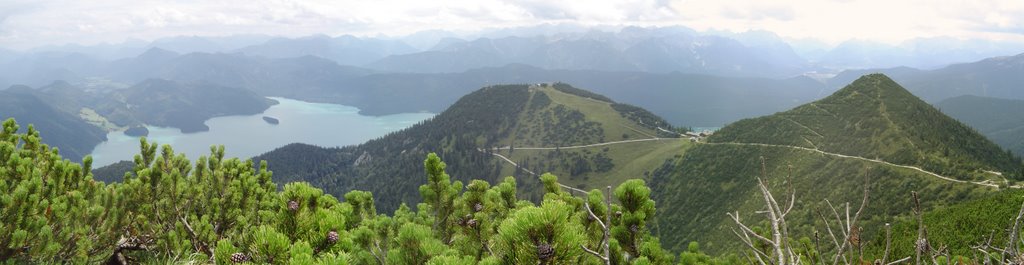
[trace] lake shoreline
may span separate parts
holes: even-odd
[[[322,146],[342,146],[358,144],[413,125],[436,115],[432,113],[407,113],[378,116],[363,115],[358,108],[339,104],[317,103],[278,97],[267,97],[278,102],[263,112],[251,115],[235,115],[210,118],[204,122],[210,129],[206,131],[183,133],[180,129],[147,125],[143,128],[148,130],[148,141],[171,145],[176,153],[185,153],[190,160],[195,160],[201,155],[209,155],[210,145],[224,145],[228,157],[249,158],[291,143],[301,143]],[[139,137],[125,135],[124,130],[108,132],[106,141],[101,142],[94,147],[92,153],[95,167],[100,167],[124,160],[132,160],[133,156],[139,152]],[[278,121],[277,125],[267,122],[263,117],[270,117]]]

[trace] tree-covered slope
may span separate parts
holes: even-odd
[[[1014,158],[968,127],[946,116],[915,97],[884,75],[866,75],[824,99],[773,115],[739,121],[718,131],[705,143],[691,149],[676,164],[667,167],[654,176],[655,197],[663,205],[659,233],[669,248],[681,249],[690,240],[701,241],[716,251],[724,251],[739,246],[730,229],[734,225],[725,212],[753,213],[764,207],[757,189],[757,177],[765,178],[771,189],[781,192],[791,189],[797,191],[797,203],[789,221],[795,235],[810,236],[825,229],[814,222],[826,206],[823,201],[860,203],[865,183],[870,190],[870,200],[862,226],[868,238],[890,217],[910,212],[909,192],[920,191],[926,207],[957,202],[984,194],[1009,180],[1019,180],[1023,166],[1018,158]],[[761,220],[759,215],[747,215],[748,219]]]
[[[1008,154],[999,151],[999,147],[967,126],[945,115],[930,105],[922,101],[883,74],[874,74],[864,76],[826,98],[775,115],[743,120],[716,134],[711,142],[724,143],[733,142],[770,144],[795,146],[842,154],[878,159],[898,164],[918,166],[930,171],[963,179],[984,179],[985,171],[1007,172],[1014,179],[1020,180],[1020,161]]]
[[[101,128],[91,125],[78,117],[63,111],[29,92],[28,88],[13,88],[6,90],[0,91],[0,119],[15,118],[20,124],[33,125],[46,138],[44,143],[58,148],[63,156],[74,161],[80,161],[84,155],[90,153],[95,145],[102,141],[106,140],[106,134]]]
[[[110,120],[122,120],[129,125],[146,124],[160,126],[176,127],[186,133],[209,130],[204,123],[207,119],[219,116],[236,115],[250,115],[262,112],[277,102],[260,96],[249,90],[242,88],[222,86],[203,82],[184,83],[157,79],[151,79],[139,83],[127,89],[119,90],[108,96],[117,99],[115,103],[96,106],[98,114],[117,118]]]
[[[416,201],[414,181],[421,173],[417,162],[428,152],[435,152],[455,166],[448,169],[455,175],[492,181],[514,174],[523,186],[537,185],[536,176],[528,172],[568,172],[569,168],[578,168],[570,179],[574,186],[583,181],[575,176],[605,174],[618,165],[629,165],[636,157],[617,154],[618,160],[609,157],[619,147],[610,145],[605,148],[549,155],[522,148],[549,148],[587,145],[673,135],[656,129],[672,129],[664,120],[642,109],[614,102],[606,97],[558,83],[541,85],[502,85],[483,88],[460,99],[447,110],[427,121],[357,146],[326,148],[294,144],[260,155],[257,159],[271,161],[271,167],[282,181],[309,181],[336,195],[355,189],[367,190],[382,196],[379,205],[385,209],[392,209],[402,202],[411,203]],[[521,159],[523,170],[517,170],[511,163],[493,154]],[[666,158],[647,158],[652,169],[671,156],[671,152],[663,152]],[[602,177],[601,184],[619,184],[626,176],[616,178]],[[529,189],[525,195],[538,196]],[[528,159],[517,155],[530,154]],[[661,140],[665,142],[674,142],[679,140]],[[640,177],[638,173],[627,177]]]
[[[934,105],[942,111],[942,112],[974,128],[997,144],[1019,156],[1024,154],[1024,115],[1018,115],[1024,112],[1024,100],[1002,99],[967,95],[948,99]]]

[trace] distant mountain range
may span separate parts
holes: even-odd
[[[933,70],[920,70],[906,67],[894,68],[859,70],[848,70],[827,81],[830,87],[837,87],[863,74],[870,73],[885,73],[923,99],[930,102],[936,102],[946,99],[963,95],[972,95],[988,97],[1011,99],[1024,99],[1024,90],[1020,89],[1020,85],[1024,83],[1024,53],[1011,56],[1005,56],[989,58],[975,62],[956,64]]]
[[[308,56],[314,56],[329,59],[343,65],[364,65],[395,54],[404,54],[419,51],[401,41],[371,38],[359,38],[347,35],[332,38],[324,35],[316,35],[307,37],[291,39],[285,38],[277,38],[271,39],[261,44],[253,45],[236,50],[245,54],[270,58],[288,58]]]
[[[1009,55],[1024,52],[1024,44],[1007,42],[993,42],[974,40],[963,40],[945,37],[921,38],[909,40],[899,45],[891,45],[859,40],[850,40],[842,43],[817,57],[805,58],[819,66],[834,69],[853,69],[876,68],[909,67],[925,69],[934,69],[957,63],[973,62],[985,58]]]
[[[730,76],[786,78],[809,72],[832,73],[840,70],[902,67],[933,69],[956,63],[976,61],[984,58],[1016,54],[1024,51],[1024,44],[1008,42],[938,38],[911,39],[897,46],[861,40],[849,40],[833,47],[809,40],[786,40],[768,31],[751,31],[739,33],[714,31],[700,32],[684,27],[647,27],[591,28],[560,25],[544,25],[536,27],[512,28],[476,33],[457,33],[442,31],[421,32],[399,37],[369,37],[316,35],[296,38],[284,38],[259,35],[244,35],[209,37],[185,36],[165,38],[149,41],[131,40],[118,44],[44,46],[21,52],[0,51],[0,66],[8,56],[30,61],[37,60],[39,56],[85,56],[96,60],[109,61],[130,58],[154,47],[184,54],[196,52],[207,53],[238,53],[274,59],[313,56],[324,58],[340,64],[394,72],[429,73],[456,73],[483,67],[498,67],[516,63],[547,69],[574,70],[633,71],[659,73],[677,72]],[[31,69],[45,76],[46,69]]]
[[[459,73],[436,74],[390,73],[342,65],[319,57],[307,56],[294,58],[274,59],[236,54],[180,53],[154,48],[134,57],[105,63],[95,62],[68,64],[46,61],[41,69],[51,69],[44,72],[60,72],[67,82],[97,89],[121,87],[154,78],[186,82],[206,82],[222,86],[245,88],[263,96],[285,97],[318,102],[337,103],[359,107],[363,113],[374,115],[424,111],[440,112],[462,95],[482,86],[506,83],[531,83],[561,81],[580,84],[628,103],[648,108],[665,117],[672,117],[671,122],[678,125],[719,126],[741,118],[766,114],[818,98],[824,86],[810,78],[800,77],[785,79],[722,77],[696,74],[633,72],[614,72],[591,70],[548,70],[521,64],[475,69]],[[53,82],[40,80],[26,80],[35,86],[43,86]],[[60,65],[82,65],[82,67],[67,68]]]
[[[679,30],[655,30],[639,28],[628,28],[616,33],[592,31],[582,35],[490,38],[483,38],[470,41],[451,41],[428,51],[403,55],[393,55],[368,65],[368,67],[387,71],[428,73],[461,72],[476,68],[501,66],[513,63],[525,64],[547,69],[620,71],[638,71],[658,73],[676,72],[710,74],[729,76],[788,77],[801,74],[806,68],[806,62],[779,40],[776,44],[780,45],[747,46],[733,39],[716,36],[702,36]]]

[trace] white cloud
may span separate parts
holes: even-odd
[[[702,30],[714,29],[735,31],[768,30],[789,38],[812,38],[834,43],[850,39],[864,39],[895,43],[912,38],[944,36],[1024,41],[1024,0],[952,0],[939,3],[929,0],[600,0],[574,1],[526,0],[439,0],[425,1],[393,0],[234,0],[212,1],[185,0],[177,1],[133,0],[80,1],[74,0],[2,0],[0,4],[0,46],[24,48],[45,44],[116,42],[131,38],[148,39],[178,35],[203,35],[262,34],[293,36],[316,34],[395,35],[433,29],[471,31],[485,28],[527,26],[543,23],[574,23],[588,25],[680,25]]]

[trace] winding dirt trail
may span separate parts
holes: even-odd
[[[586,145],[566,146],[558,147],[515,147],[512,149],[519,150],[552,150],[561,149],[559,150],[574,149],[585,148],[602,146],[618,144],[631,143],[653,141],[675,140],[679,140],[681,138],[644,138],[646,139],[641,139],[625,140],[608,142],[598,143]],[[493,150],[507,150],[511,148],[508,145],[503,147],[494,147]]]
[[[825,155],[843,158],[860,160],[870,162],[881,164],[888,166],[913,170],[939,179],[951,182],[991,187],[998,189],[999,185],[994,183],[990,180],[980,181],[977,182],[973,181],[961,180],[928,171],[916,166],[901,165],[877,159],[873,159],[857,156],[828,152],[817,149],[796,146],[754,143],[708,143],[704,142],[700,144],[713,145],[754,146],[766,147],[785,148],[814,152]],[[584,145],[553,147],[514,147],[514,149],[523,150],[564,150],[594,147],[611,145],[653,141],[678,140],[682,140],[679,138],[656,138],[625,140]],[[539,176],[538,174],[520,166],[510,159],[492,151],[509,150],[509,146],[503,147],[496,147],[489,152],[484,149],[477,149],[481,152],[489,153],[534,176]],[[562,184],[563,188],[585,192]],[[1019,184],[1009,188],[1023,188]],[[990,172],[994,175],[1001,176],[999,172]]]
[[[915,166],[900,165],[876,159],[872,159],[861,157],[828,152],[816,149],[795,146],[753,143],[702,143],[709,145],[722,145],[745,146],[754,146],[771,147],[795,149],[819,153],[825,155],[851,159],[855,159],[865,161],[877,163],[889,166],[914,170],[943,180],[958,183],[971,184],[998,188],[998,185],[987,180],[985,181],[976,182],[956,179],[940,175],[936,173],[925,170]],[[1017,186],[1012,187],[1017,188]]]

